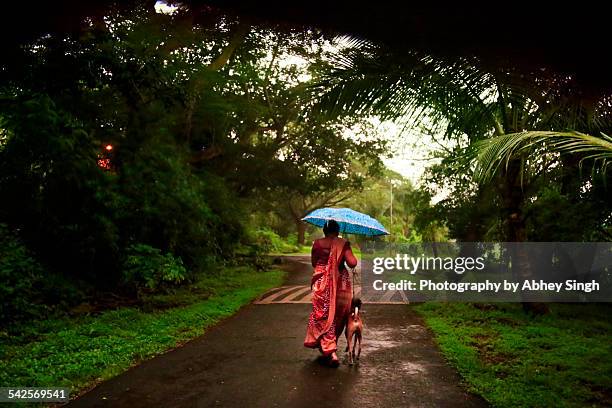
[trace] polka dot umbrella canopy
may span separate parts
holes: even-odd
[[[322,228],[327,220],[335,220],[340,226],[340,232],[350,234],[369,236],[373,236],[388,235],[389,233],[380,222],[366,214],[347,208],[327,208],[315,209],[301,220]]]

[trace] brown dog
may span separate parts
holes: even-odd
[[[353,365],[354,361],[359,360],[361,349],[361,344],[363,328],[363,323],[359,313],[361,308],[362,303],[360,299],[353,299],[351,306],[351,313],[348,319],[345,330],[347,345],[346,351],[348,352],[349,361],[349,365]]]

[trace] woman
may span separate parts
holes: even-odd
[[[323,227],[325,237],[314,241],[311,253],[311,260],[314,271],[311,282],[313,308],[309,319],[304,346],[311,348],[317,348],[328,358],[331,365],[337,367],[339,363],[337,352],[337,341],[343,330],[350,312],[350,308],[352,300],[352,288],[351,277],[344,264],[352,268],[357,265],[357,260],[352,252],[349,242],[339,237],[339,224],[333,220],[328,220]]]

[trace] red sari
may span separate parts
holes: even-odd
[[[310,314],[304,346],[311,348],[319,348],[324,355],[329,355],[337,350],[337,340],[343,331],[350,312],[350,307],[352,300],[352,286],[349,273],[344,266],[344,260],[351,267],[356,266],[357,262],[351,251],[348,241],[341,238],[333,238],[330,248],[325,248],[317,241],[313,244],[312,255],[312,263],[314,267],[314,272],[311,280],[312,290],[312,302],[313,308]]]

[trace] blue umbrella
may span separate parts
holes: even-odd
[[[348,208],[322,208],[312,212],[301,219],[311,224],[322,227],[327,220],[335,220],[340,226],[340,231],[344,233],[369,236],[385,235],[389,234],[382,224],[375,219],[367,215]]]

